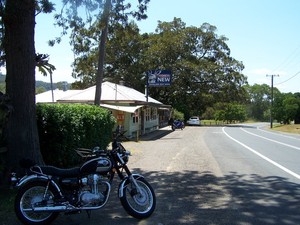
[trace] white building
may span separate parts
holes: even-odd
[[[103,82],[102,87],[101,102],[100,106],[109,109],[115,117],[117,121],[117,125],[120,125],[126,132],[126,136],[131,137],[136,137],[150,132],[156,130],[160,127],[167,126],[171,106],[162,103],[150,97],[146,100],[145,94],[123,85],[116,84],[109,82]],[[56,103],[76,103],[93,104],[94,102],[96,86],[94,86],[83,90],[70,90],[65,92],[57,90],[54,91],[54,98]],[[46,92],[36,96],[36,102],[51,102],[51,91]]]

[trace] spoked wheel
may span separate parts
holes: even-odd
[[[37,181],[35,182],[31,182],[27,184],[20,188],[17,194],[15,201],[15,211],[18,218],[22,223],[26,224],[35,225],[48,224],[54,220],[58,216],[58,212],[35,212],[34,209],[35,206],[48,206],[49,204],[53,204],[53,199],[58,193],[51,185],[47,191],[47,186],[46,182]]]
[[[148,217],[154,212],[156,204],[156,199],[155,194],[152,188],[148,182],[143,178],[138,178],[140,179],[136,179],[136,181],[139,187],[140,191],[140,194],[134,186],[129,180],[126,181],[125,186],[122,191],[124,196],[120,198],[121,202],[121,203],[128,214],[134,217],[139,219],[143,219]]]

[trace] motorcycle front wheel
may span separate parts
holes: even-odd
[[[154,191],[150,184],[143,178],[138,178],[140,179],[136,179],[136,181],[139,187],[140,191],[140,193],[138,193],[138,192],[134,185],[128,180],[130,179],[127,180],[124,187],[122,191],[122,196],[120,199],[122,205],[128,214],[138,219],[143,219],[148,217],[154,212],[156,205],[156,199]]]
[[[53,198],[57,197],[58,193],[51,185],[47,191],[47,183],[43,181],[35,181],[26,184],[19,189],[16,196],[15,201],[15,212],[17,217],[23,224],[34,225],[49,224],[58,216],[58,212],[34,212],[34,206],[46,206],[53,203]]]

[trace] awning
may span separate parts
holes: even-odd
[[[126,112],[133,113],[138,109],[144,106],[141,105],[137,106],[122,106],[114,105],[104,104],[100,104],[100,106],[106,108],[115,110],[124,111]]]

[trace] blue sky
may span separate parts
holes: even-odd
[[[278,88],[281,92],[300,92],[300,0],[188,0],[184,1],[174,0],[151,0],[149,4],[147,13],[148,19],[138,23],[142,32],[154,32],[159,20],[168,22],[172,21],[174,17],[181,18],[186,25],[199,27],[206,22],[217,27],[217,34],[226,36],[229,40],[226,42],[231,50],[231,56],[244,63],[245,67],[243,74],[248,77],[248,81],[251,85],[255,83],[262,84],[264,83],[270,85],[271,79],[268,75],[279,75],[274,78],[274,86]],[[71,77],[71,64],[74,58],[71,48],[68,43],[68,37],[64,37],[61,44],[53,48],[47,47],[47,41],[59,34],[60,28],[53,28],[53,14],[51,15],[40,15],[37,17],[36,34],[36,51],[50,54],[50,62],[55,65],[57,69],[53,75],[54,82],[67,80],[69,82],[74,81]],[[37,74],[37,80],[49,81],[49,77],[45,78]],[[59,3],[59,0],[52,1]]]

